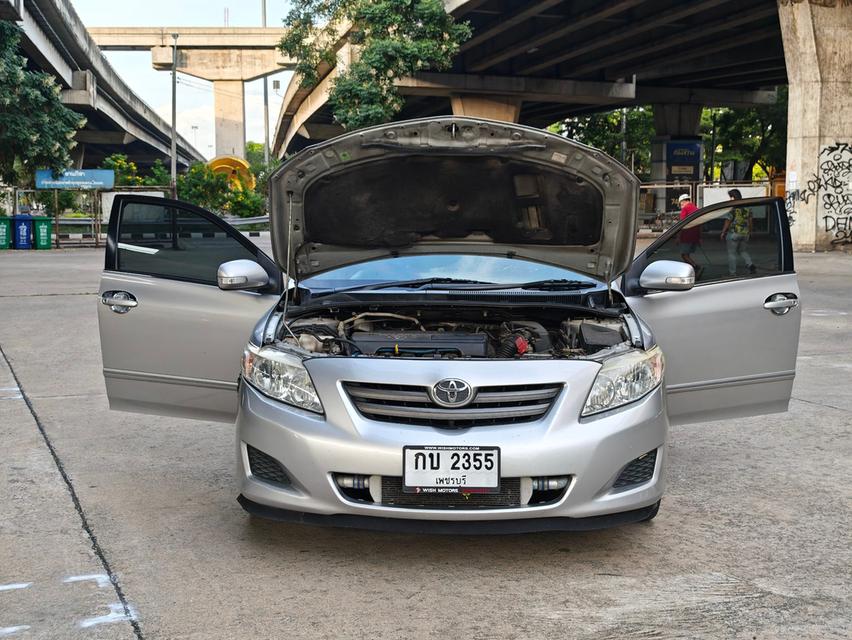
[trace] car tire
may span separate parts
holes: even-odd
[[[649,522],[654,519],[657,515],[660,507],[661,501],[659,501],[653,505],[651,512],[645,517],[638,522]]]

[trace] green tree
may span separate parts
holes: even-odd
[[[49,190],[38,190],[34,199],[43,206],[48,214],[52,216],[57,214],[55,207],[54,193],[52,189]],[[57,196],[59,208],[59,213],[69,209],[75,208],[77,203],[77,197],[75,191],[63,190],[58,190]]]
[[[115,174],[115,186],[137,186],[143,184],[143,178],[138,175],[138,169],[136,164],[128,159],[127,155],[116,153],[106,157],[102,163],[100,168],[113,170]]]
[[[104,159],[100,168],[113,170],[115,174],[115,186],[156,186],[160,187],[170,185],[171,179],[169,171],[160,159],[156,159],[146,175],[141,175],[136,163],[129,160],[126,154],[113,154]]]
[[[160,159],[156,159],[150,169],[147,176],[142,176],[142,184],[146,186],[169,186],[171,182],[170,170],[166,168],[162,161]]]
[[[247,141],[245,150],[246,160],[249,164],[254,175],[256,176],[265,168],[264,155],[264,147],[263,143],[251,141]]]
[[[281,50],[298,61],[296,68],[302,79],[303,86],[313,86],[318,82],[320,65],[335,66],[339,31],[346,24],[353,25],[347,37],[357,50],[356,59],[333,80],[329,96],[329,103],[338,122],[349,130],[389,121],[400,111],[404,103],[395,84],[397,80],[428,69],[444,70],[449,68],[460,44],[470,37],[471,29],[467,23],[457,23],[445,10],[441,0],[293,0],[290,11],[284,21],[287,33],[280,43]]]
[[[227,211],[232,215],[238,217],[255,217],[264,215],[265,207],[265,200],[264,196],[256,191],[244,186],[241,188],[232,188],[228,196]]]
[[[228,178],[225,174],[213,172],[205,163],[194,163],[185,174],[179,175],[177,181],[177,194],[179,199],[219,213],[225,211],[230,197],[230,187]]]
[[[754,168],[758,166],[767,174],[771,174],[773,169],[783,168],[786,162],[787,118],[787,86],[779,86],[777,90],[777,98],[775,103],[768,105],[760,105],[743,109],[726,108],[713,110],[716,116],[716,143],[718,151],[715,155],[714,163],[719,164],[733,160],[742,164],[742,177],[747,180],[752,179]],[[706,109],[702,121],[702,130],[708,162],[712,135],[712,118],[710,110]],[[724,179],[731,180],[739,176],[725,175]]]
[[[234,186],[226,174],[213,172],[205,163],[196,163],[190,167],[187,173],[178,176],[177,187],[178,198],[219,214],[228,214],[239,217],[254,217],[263,215],[265,210],[265,197],[244,184]]]
[[[246,160],[249,162],[251,170],[256,180],[255,190],[265,198],[268,192],[268,179],[270,174],[279,166],[281,161],[274,156],[270,156],[270,161],[268,165],[264,161],[263,143],[250,141],[246,143]]]
[[[622,109],[572,117],[552,125],[548,128],[554,132],[602,150],[612,157],[620,158],[623,135],[621,129]],[[624,162],[630,167],[632,161],[635,173],[642,179],[650,179],[650,154],[651,140],[654,134],[653,112],[649,107],[630,107],[626,111],[627,120],[626,133],[628,155]]]
[[[85,124],[85,118],[64,106],[60,97],[60,88],[50,74],[28,70],[26,66],[26,59],[18,54],[20,31],[13,23],[0,20],[0,180],[10,185],[18,180],[19,169],[28,174],[32,174],[36,168],[45,167],[61,172],[72,164],[70,153],[76,143],[73,139],[75,132]]]

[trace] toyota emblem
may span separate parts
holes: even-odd
[[[441,380],[432,387],[430,391],[431,399],[437,404],[444,407],[456,408],[464,406],[472,400],[474,394],[471,386],[463,380],[450,378]]]

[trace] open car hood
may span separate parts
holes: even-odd
[[[600,151],[542,130],[503,122],[457,117],[441,117],[390,123],[349,133],[306,149],[286,160],[270,178],[271,232],[275,259],[281,268],[300,279],[353,263],[404,255],[448,253],[516,257],[559,266],[609,281],[625,270],[632,260],[636,230],[639,181],[627,168]]]

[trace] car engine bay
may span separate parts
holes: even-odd
[[[305,351],[313,355],[448,359],[471,358],[520,359],[545,358],[584,358],[594,355],[603,356],[631,347],[630,330],[622,316],[598,317],[592,311],[578,312],[571,317],[558,309],[533,309],[526,313],[518,308],[504,310],[479,307],[447,310],[419,308],[412,312],[356,311],[321,312],[296,317],[279,328],[278,339],[289,347]]]

